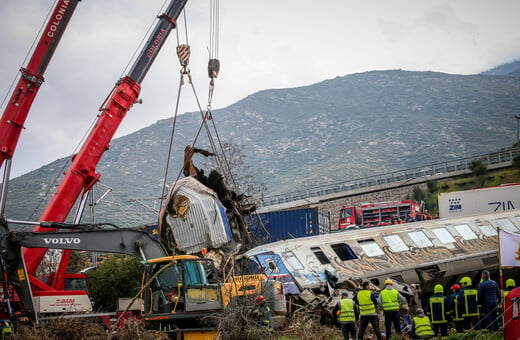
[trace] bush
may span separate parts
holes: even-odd
[[[105,331],[102,325],[96,323],[88,322],[84,319],[78,318],[58,318],[47,322],[42,326],[38,327],[22,326],[9,338],[13,340],[33,340],[56,339],[71,340],[80,339],[99,340],[106,339]]]
[[[512,167],[515,169],[520,169],[520,156],[518,156],[513,159]]]
[[[413,188],[413,199],[417,201],[424,201],[426,196],[426,194],[420,187],[416,186],[414,187]]]
[[[438,182],[433,180],[431,180],[427,182],[427,187],[429,192],[433,194],[433,193],[437,191],[438,187]]]
[[[88,277],[92,293],[92,297],[94,301],[94,307],[96,310],[111,311],[116,311],[118,298],[123,297],[133,297],[139,290],[141,281],[142,273],[144,269],[143,265],[138,258],[121,255],[114,255],[109,257],[98,265],[95,271],[88,271]]]
[[[470,168],[471,170],[473,175],[478,177],[481,176],[485,175],[487,171],[487,167],[480,161],[479,160],[475,160],[471,162]]]

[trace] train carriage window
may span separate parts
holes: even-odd
[[[367,256],[371,257],[384,255],[383,251],[375,241],[374,239],[368,239],[366,240],[359,240],[358,242],[360,246],[363,250]]]
[[[453,243],[456,241],[446,228],[435,228],[437,229],[432,229],[432,231],[435,235],[443,244]]]
[[[276,263],[275,259],[271,258],[266,258],[265,261],[265,263],[267,267],[269,270],[269,275],[275,273],[275,274],[280,273],[280,271]]]
[[[295,270],[300,270],[304,269],[304,267],[291,250],[287,252],[283,252],[282,255],[283,259]]]
[[[318,259],[319,260],[321,264],[330,264],[330,260],[326,257],[325,253],[318,247],[311,247],[311,250]]]
[[[506,231],[514,233],[518,233],[519,231],[517,227],[513,224],[509,218],[499,218],[501,219],[496,219],[496,221],[502,229],[506,230]]]
[[[398,252],[407,251],[408,247],[404,242],[399,235],[391,235],[387,236],[382,237],[389,246],[391,251],[394,252]]]
[[[408,234],[409,236],[417,246],[417,247],[422,248],[431,247],[434,245],[433,244],[427,236],[421,231],[417,231],[413,232],[409,232]]]
[[[333,251],[337,254],[340,259],[340,260],[345,261],[356,259],[357,259],[357,257],[350,247],[350,246],[344,243],[339,243],[335,244],[331,244],[331,247]]]
[[[462,225],[455,225],[454,227],[456,231],[460,234],[463,239],[468,240],[476,239],[478,238],[477,236],[469,226],[470,225],[464,224]]]
[[[492,237],[497,236],[497,232],[495,228],[493,226],[489,225],[482,225],[484,226],[479,226],[479,228],[483,234],[487,237]]]

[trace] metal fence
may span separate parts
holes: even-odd
[[[516,148],[507,150],[449,161],[445,162],[432,164],[427,166],[419,167],[382,174],[330,184],[312,188],[305,190],[265,197],[262,206],[266,206],[319,196],[382,185],[394,184],[405,181],[431,177],[437,175],[446,175],[447,178],[451,174],[455,175],[459,172],[470,171],[471,165],[473,161],[478,160],[489,168],[497,167],[513,161],[515,157],[520,157],[520,148]]]

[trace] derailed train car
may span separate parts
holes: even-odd
[[[261,245],[246,252],[241,259],[251,272],[263,272],[271,278],[284,282],[285,292],[303,299],[308,303],[318,305],[331,297],[335,288],[354,290],[362,281],[367,280],[380,288],[387,277],[399,282],[410,284],[419,284],[424,292],[433,291],[433,286],[438,283],[448,287],[457,282],[464,275],[469,275],[477,283],[481,271],[485,269],[495,273],[498,269],[498,228],[511,232],[520,233],[520,210],[507,212],[453,219],[434,220],[391,226],[349,230],[324,235],[287,240]],[[406,290],[411,286],[405,285]]]

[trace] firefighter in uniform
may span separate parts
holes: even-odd
[[[462,293],[461,288],[459,284],[454,284],[451,288],[453,292],[449,297],[451,308],[450,314],[453,322],[454,322],[455,328],[457,333],[462,333],[464,330],[464,320],[463,316],[464,310],[464,299]]]
[[[338,316],[338,321],[341,325],[341,329],[344,340],[349,340],[349,336],[352,336],[352,339],[355,340],[356,336],[356,327],[355,322],[357,318],[357,307],[354,301],[349,297],[349,293],[347,291],[343,291],[341,295],[341,300],[337,303],[332,312],[332,314]]]
[[[411,334],[412,339],[430,339],[434,337],[434,333],[429,317],[425,315],[423,309],[417,308],[416,315],[413,319]]]
[[[460,280],[461,285],[464,304],[464,311],[462,315],[464,319],[464,329],[467,330],[473,328],[477,329],[478,325],[477,326],[478,321],[479,311],[477,301],[477,297],[478,291],[472,287],[472,279],[466,276]]]
[[[444,294],[444,290],[442,285],[436,284],[434,287],[434,294],[430,297],[429,302],[430,313],[432,326],[435,336],[440,332],[442,337],[447,337],[447,312],[451,309],[448,298]]]
[[[255,318],[258,325],[266,327],[270,330],[273,330],[272,316],[270,308],[267,304],[264,297],[261,295],[256,298],[256,304],[255,308],[252,313]]]
[[[362,283],[362,288],[357,294],[354,298],[354,302],[358,303],[360,315],[360,321],[359,330],[357,338],[362,339],[369,322],[371,324],[374,330],[376,336],[378,340],[382,340],[382,337],[379,326],[379,319],[376,311],[377,301],[376,297],[374,292],[370,290],[370,283],[366,281]]]
[[[503,289],[503,298],[505,302],[505,298],[510,291],[516,287],[516,284],[514,279],[510,278],[508,280],[507,278],[505,285],[505,289]]]
[[[387,278],[384,283],[385,287],[380,293],[378,299],[378,303],[382,308],[384,312],[386,336],[389,340],[391,333],[392,323],[394,326],[395,332],[400,335],[401,334],[400,323],[400,314],[399,309],[402,304],[406,303],[405,298],[393,287],[394,283],[391,279]]]

